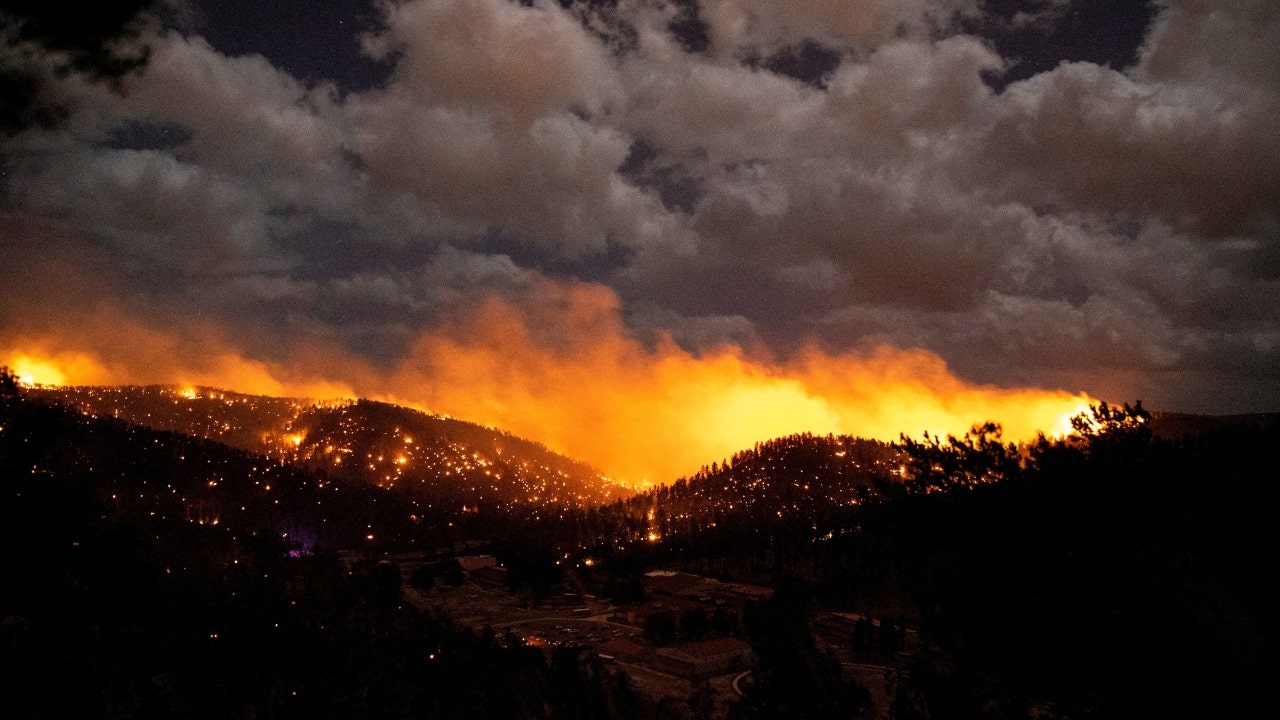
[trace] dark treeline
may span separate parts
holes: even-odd
[[[1000,443],[996,426],[980,427],[964,438],[903,444],[912,459],[909,485],[915,492],[865,513],[862,537],[837,541],[855,544],[875,537],[875,550],[910,597],[924,633],[952,653],[952,681],[961,687],[1014,689],[1125,717],[1242,716],[1274,706],[1280,578],[1273,561],[1280,544],[1275,519],[1280,508],[1280,489],[1273,480],[1280,429],[1274,420],[1172,439],[1154,438],[1143,408],[1103,405],[1076,422],[1080,437],[1062,441],[1042,440],[1025,449]],[[981,692],[970,694],[968,710],[976,708]]]

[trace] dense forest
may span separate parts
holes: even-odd
[[[642,572],[667,567],[774,588],[773,598],[747,604],[740,629],[755,651],[755,677],[730,714],[743,717],[858,717],[870,712],[866,692],[811,640],[809,624],[819,609],[890,616],[895,633],[911,628],[921,638],[909,655],[884,657],[902,669],[890,706],[893,718],[1155,717],[1260,714],[1275,704],[1272,680],[1280,670],[1277,612],[1280,490],[1272,480],[1280,424],[1273,415],[1161,436],[1142,406],[1100,406],[1076,420],[1076,435],[1018,446],[1003,442],[998,425],[979,425],[964,437],[907,439],[893,445],[847,437],[798,435],[765,442],[667,486],[605,504],[504,512],[498,507],[434,524],[421,500],[390,488],[174,432],[149,429],[37,400],[0,372],[0,597],[4,653],[21,669],[4,680],[19,717],[652,717],[693,716],[649,703],[595,655],[565,646],[546,654],[511,636],[459,627],[443,613],[416,609],[402,601],[399,569],[378,560],[395,551],[416,550],[445,559],[456,542],[500,557],[512,588],[549,586],[577,566],[579,579],[620,602],[635,597]],[[357,563],[339,562],[336,550],[359,551]]]

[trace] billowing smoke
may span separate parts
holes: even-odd
[[[979,386],[959,380],[934,353],[883,346],[864,352],[829,353],[809,344],[782,358],[728,344],[694,354],[665,336],[652,343],[641,342],[625,327],[615,293],[600,285],[547,282],[537,305],[518,305],[494,295],[440,328],[416,336],[406,355],[390,368],[379,368],[333,344],[297,344],[287,356],[273,361],[250,358],[226,330],[196,322],[166,331],[107,311],[82,318],[84,325],[50,328],[0,339],[0,352],[27,381],[63,384],[183,383],[254,393],[313,397],[356,396],[379,398],[502,428],[593,464],[621,481],[640,484],[670,481],[763,440],[797,432],[844,433],[893,440],[901,433],[963,433],[971,424],[991,420],[1003,423],[1011,440],[1063,431],[1066,418],[1088,406],[1087,396],[1060,391]]]

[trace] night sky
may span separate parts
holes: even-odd
[[[170,0],[152,6],[117,41],[115,56],[148,51],[145,63],[115,79],[32,29],[10,21],[0,64],[42,111],[20,114],[0,140],[0,356],[56,365],[64,382],[207,382],[264,390],[313,390],[388,396],[529,431],[568,401],[579,405],[575,421],[539,438],[563,447],[565,434],[634,409],[636,424],[667,422],[654,405],[715,390],[665,377],[732,376],[728,388],[763,379],[821,406],[843,375],[885,387],[904,368],[939,394],[1035,389],[1191,412],[1238,413],[1280,409],[1280,5],[1271,0],[1116,1],[1016,0],[475,0],[341,1]],[[644,395],[603,402],[594,383],[646,387]]]

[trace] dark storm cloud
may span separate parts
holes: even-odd
[[[1064,0],[1018,3],[953,0],[719,0],[597,3],[413,0],[375,3],[167,3],[168,13],[140,27],[150,62],[113,89],[10,32],[0,62],[37,81],[42,99],[64,110],[55,126],[28,125],[3,141],[6,247],[16,258],[38,258],[58,236],[90,244],[113,294],[146,296],[149,308],[193,308],[209,318],[264,327],[263,353],[285,352],[290,334],[328,337],[380,364],[393,362],[415,335],[489,292],[518,303],[547,277],[605,283],[618,293],[633,331],[652,339],[665,331],[689,348],[769,345],[781,355],[805,338],[839,350],[884,341],[936,351],[971,381],[1069,388],[1181,410],[1273,410],[1280,397],[1280,49],[1280,12],[1269,0],[1089,4]]]

